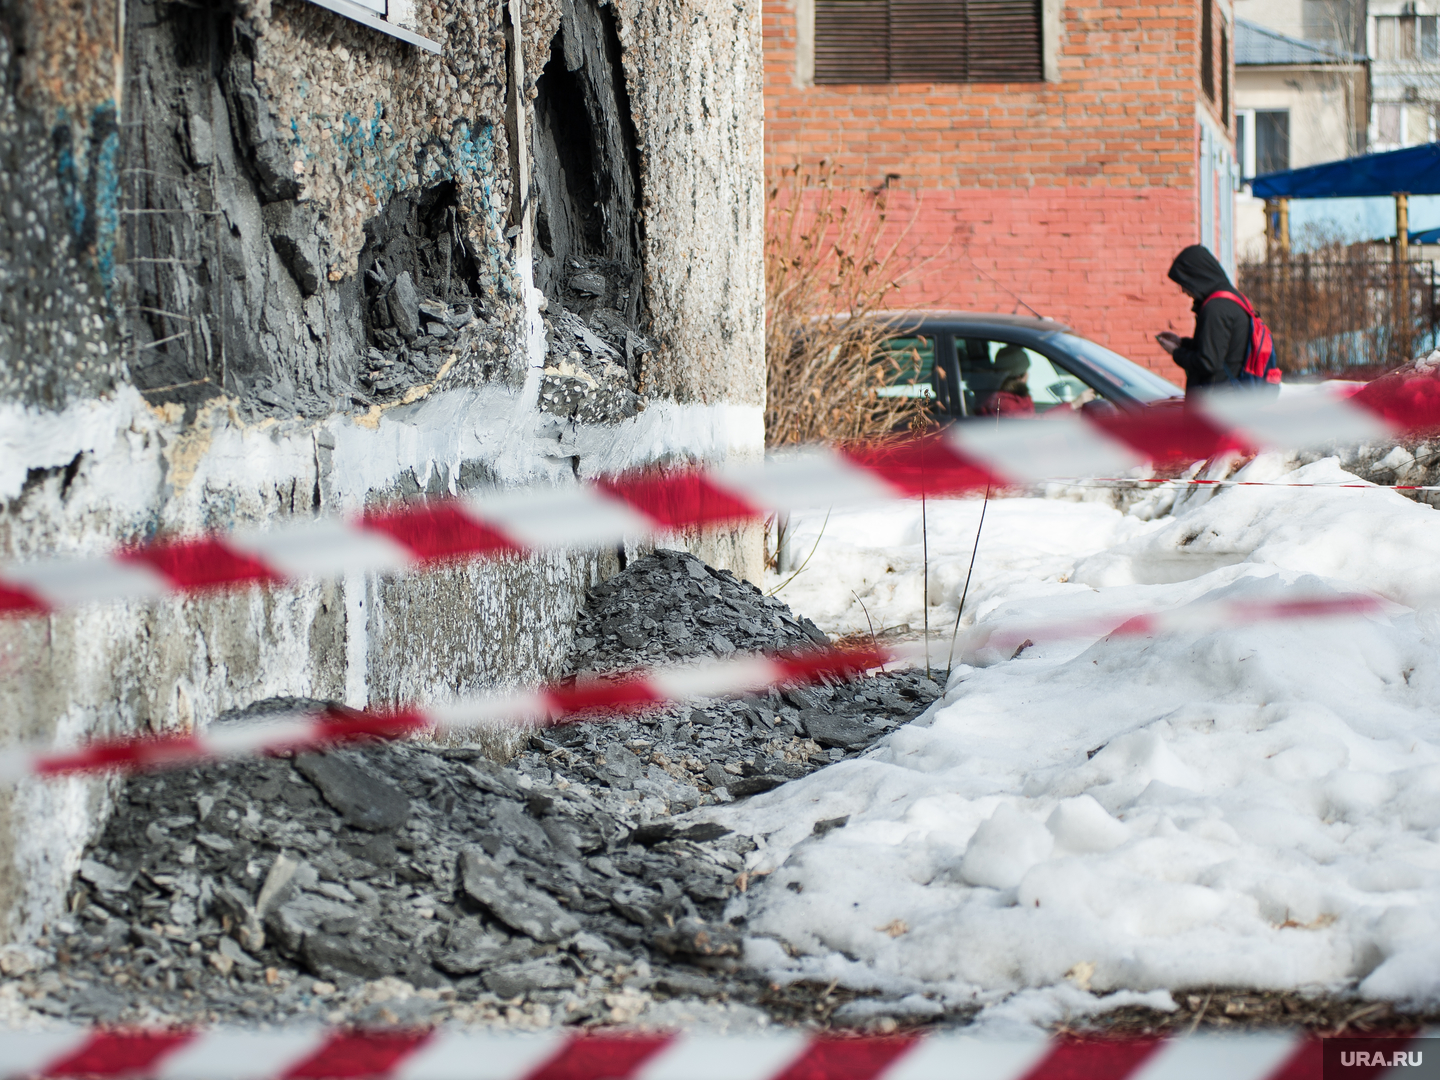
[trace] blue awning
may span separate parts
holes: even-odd
[[[1409,235],[1409,239],[1411,243],[1420,244],[1431,244],[1440,243],[1440,227],[1421,231],[1412,231]]]
[[[1389,196],[1401,192],[1418,195],[1440,195],[1440,142],[1395,151],[1368,155],[1256,177],[1251,184],[1253,195],[1263,198],[1317,198]]]

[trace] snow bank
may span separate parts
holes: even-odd
[[[792,516],[791,550],[797,563],[806,563],[798,574],[769,575],[766,587],[829,632],[842,634],[908,627],[915,632],[921,631],[924,553],[920,504],[912,502]],[[966,611],[982,610],[998,596],[1053,594],[1079,556],[1102,552],[1155,526],[1101,504],[1039,499],[994,499],[988,505]],[[925,509],[928,538],[930,622],[932,631],[950,630],[964,583],[982,508],[981,499],[931,501]]]
[[[1440,612],[1420,605],[1440,590],[1440,517],[1390,491],[1283,487],[1225,489],[1174,517],[1147,524],[1092,504],[1012,499],[991,504],[971,595],[981,616],[959,644],[964,657],[942,702],[870,754],[707,817],[761,839],[751,870],[770,874],[735,903],[756,935],[751,957],[778,978],[807,975],[892,993],[968,998],[1056,988],[1143,992],[1211,985],[1274,988],[1357,986],[1364,997],[1435,1003],[1440,988]],[[916,513],[833,515],[812,563],[819,571],[783,595],[831,630],[853,625],[851,589],[885,620],[919,624]],[[1013,661],[984,648],[993,629],[1093,617],[1228,599],[1263,601],[1299,592],[1317,595],[1369,590],[1396,602],[1388,617],[1196,630],[1167,637],[1044,638]],[[979,503],[931,504],[931,601],[953,601],[953,581],[962,580]],[[1273,459],[1259,459],[1246,475],[1300,484],[1356,482],[1329,459],[1289,473]],[[845,815],[849,824],[815,837],[813,822]],[[764,936],[789,943],[795,959]]]

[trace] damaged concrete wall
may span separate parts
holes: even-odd
[[[0,560],[97,551],[151,535],[354,510],[378,500],[574,478],[650,464],[759,455],[763,382],[758,6],[667,0],[548,0],[504,6],[425,0],[412,5],[413,29],[443,44],[436,57],[301,0],[0,0]],[[619,567],[614,554],[557,554],[392,580],[356,578],[149,605],[98,606],[41,620],[0,622],[0,706],[5,738],[72,741],[98,733],[183,729],[264,697],[295,695],[366,703],[433,699],[554,674],[585,587]],[[109,805],[104,783],[75,781],[0,791],[0,936],[28,938],[53,914],[74,860]],[[754,574],[757,537],[746,531],[687,539],[709,561]]]

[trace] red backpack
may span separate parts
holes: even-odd
[[[1275,358],[1271,332],[1246,297],[1238,293],[1221,290],[1210,294],[1205,300],[1205,305],[1217,298],[1227,299],[1239,305],[1251,319],[1251,336],[1244,366],[1238,377],[1231,379],[1232,384],[1243,387],[1272,386],[1278,390],[1283,375]]]

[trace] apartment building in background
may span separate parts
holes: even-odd
[[[1165,277],[1175,252],[1197,241],[1208,245],[1226,266],[1234,265],[1233,196],[1238,181],[1232,97],[1234,14],[1230,0],[1091,4],[1050,0],[767,0],[764,9],[766,159],[769,170],[827,161],[853,186],[884,195],[891,230],[909,229],[904,246],[909,270],[892,306],[1044,313],[1158,371],[1175,372],[1151,336],[1168,325],[1189,327],[1189,303]]]
[[[1365,21],[1367,52],[1370,58],[1373,100],[1370,123],[1370,148],[1375,151],[1393,150],[1437,140],[1437,114],[1440,110],[1440,2],[1371,0]]]
[[[1236,0],[1235,106],[1237,151],[1242,182],[1236,205],[1236,244],[1241,260],[1257,261],[1265,258],[1267,247],[1264,203],[1250,195],[1248,181],[1256,176],[1364,154],[1371,142],[1370,64],[1365,52],[1366,28],[1363,2],[1353,0]],[[1314,204],[1299,208],[1298,215],[1305,227],[1292,230],[1307,236],[1342,235],[1351,230],[1340,218],[1329,219],[1330,206]]]

